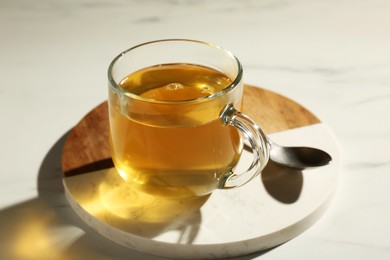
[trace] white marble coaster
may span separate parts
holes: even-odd
[[[293,238],[301,233],[314,223],[322,214],[329,203],[336,186],[339,173],[339,151],[337,143],[328,127],[322,123],[277,133],[269,136],[274,141],[284,145],[306,145],[323,149],[332,155],[334,161],[328,166],[301,171],[293,170],[270,164],[260,176],[244,186],[236,189],[215,191],[211,196],[193,201],[172,201],[159,199],[149,195],[137,193],[124,183],[113,168],[64,178],[65,193],[70,204],[78,215],[90,226],[104,236],[124,246],[143,252],[165,257],[187,259],[213,259],[244,255],[273,247]]]

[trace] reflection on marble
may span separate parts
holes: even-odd
[[[115,168],[69,177],[64,179],[67,195],[72,197],[68,199],[76,201],[80,207],[90,215],[106,223],[111,226],[137,236],[148,238],[153,238],[164,232],[175,231],[178,235],[176,239],[176,243],[181,244],[187,244],[192,242],[195,238],[201,221],[200,208],[207,200],[209,196],[186,200],[176,200],[166,199],[139,192],[134,189],[121,179]]]
[[[53,218],[53,223],[39,226],[54,239],[70,241],[79,238],[65,251],[52,246],[52,255],[67,258],[75,256],[90,256],[95,259],[123,259],[134,255],[134,259],[156,259],[116,245],[94,233],[74,216],[67,203],[47,194],[42,197],[41,179],[37,176],[46,154],[57,140],[72,127],[92,108],[106,99],[106,72],[108,64],[117,53],[138,43],[161,38],[191,38],[210,41],[229,49],[239,57],[244,67],[244,78],[246,83],[265,87],[291,98],[308,108],[328,124],[339,141],[342,153],[342,173],[335,198],[327,213],[309,230],[291,241],[258,257],[254,254],[246,259],[311,259],[388,259],[390,255],[390,209],[389,176],[390,124],[388,118],[390,90],[390,2],[385,0],[296,1],[288,0],[241,1],[173,0],[150,1],[96,0],[36,0],[1,0],[0,5],[0,69],[2,77],[0,89],[0,116],[2,120],[0,139],[0,220],[0,239],[2,246],[0,258],[9,259],[22,258],[12,248],[22,224],[36,218],[38,211],[42,220]],[[46,171],[49,184],[60,174],[60,165],[51,165]],[[25,259],[34,258],[41,251],[32,247]],[[58,192],[60,185],[43,187],[51,192]],[[74,227],[63,233],[57,228],[69,225]]]

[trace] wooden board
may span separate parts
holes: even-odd
[[[165,199],[140,192],[123,181],[113,166],[109,146],[109,127],[107,102],[103,102],[84,117],[70,132],[63,148],[62,161],[65,196],[76,214],[90,227],[98,233],[116,243],[129,248],[129,258],[133,258],[134,250],[163,257],[185,259],[210,259],[240,256],[277,246],[299,235],[318,220],[328,206],[337,183],[339,172],[339,153],[337,143],[329,128],[304,107],[287,98],[267,90],[246,85],[244,93],[243,112],[253,118],[273,140],[284,145],[300,145],[316,147],[332,154],[333,160],[330,165],[308,170],[299,170],[278,166],[270,162],[259,176],[240,188],[214,191],[211,195],[188,201]],[[250,164],[252,155],[244,150],[240,162]]]
[[[70,176],[101,169],[106,169],[113,166],[111,159],[109,144],[109,136],[108,105],[106,100],[90,112],[75,126],[69,134],[63,149],[62,160],[62,169],[65,176]],[[319,119],[308,110],[302,106],[288,98],[267,90],[246,85],[244,92],[243,112],[253,118],[263,129],[266,134],[274,133],[286,130],[319,123]]]

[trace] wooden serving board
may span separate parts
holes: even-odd
[[[64,145],[62,157],[63,182],[66,196],[71,207],[85,223],[100,234],[116,243],[137,251],[171,258],[190,259],[208,259],[223,258],[243,255],[267,249],[283,243],[301,233],[314,223],[326,209],[337,183],[339,164],[338,147],[330,130],[309,111],[292,100],[267,90],[245,85],[243,107],[243,112],[254,119],[273,140],[284,145],[304,145],[317,147],[330,153],[334,159],[331,165],[310,170],[299,171],[269,163],[259,176],[240,188],[214,191],[211,195],[189,201],[169,200],[139,192],[122,180],[114,167],[110,156],[108,111],[107,102],[102,103],[86,115],[70,132]],[[250,164],[252,154],[247,157],[244,150],[240,161]],[[134,252],[129,250],[129,259]]]
[[[101,169],[109,168],[113,166],[111,159],[109,144],[109,134],[108,107],[107,100],[88,113],[72,130],[69,134],[63,149],[62,160],[62,168],[64,176],[70,176]],[[244,91],[243,112],[248,115],[258,123],[266,134],[270,134],[291,129],[314,124],[319,123],[319,119],[308,110],[290,99],[270,91],[264,89],[246,85]]]

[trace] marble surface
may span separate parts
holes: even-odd
[[[390,255],[390,158],[390,121],[388,117],[390,91],[390,2],[385,0],[295,1],[284,0],[244,1],[168,0],[157,1],[91,0],[51,1],[3,0],[0,4],[0,71],[2,78],[0,89],[0,115],[3,119],[0,138],[0,258],[5,259],[97,259],[143,259],[152,260],[160,258],[129,250],[102,237],[82,222],[75,214],[65,199],[61,180],[60,155],[66,134],[86,113],[107,97],[106,70],[112,58],[126,48],[146,41],[163,38],[190,38],[208,41],[221,45],[236,54],[244,65],[244,81],[249,84],[261,86],[289,97],[307,107],[332,129],[340,144],[342,156],[340,181],[333,202],[323,217],[314,225],[298,237],[274,249],[240,258],[247,259],[389,259]]]

